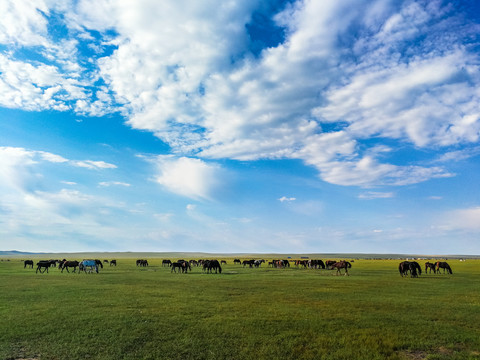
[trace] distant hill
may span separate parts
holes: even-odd
[[[14,250],[10,250],[8,251],[0,251],[0,256],[4,256],[21,255],[30,255],[35,254],[37,253],[27,252],[23,252]]]

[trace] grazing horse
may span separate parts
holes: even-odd
[[[176,272],[174,273],[178,272],[175,270],[178,268],[180,273],[182,271],[183,263],[178,262],[175,262],[171,263],[171,272]]]
[[[351,268],[351,263],[347,261],[343,260],[344,261],[335,262],[335,263],[330,265],[331,267],[331,269],[336,269],[337,271],[336,275],[340,275],[341,273],[340,269],[345,269],[345,274],[343,275],[349,276],[348,272],[348,268]]]
[[[233,263],[236,264],[242,265],[241,264],[241,260],[239,259],[234,259]]]
[[[445,271],[446,269],[449,274],[453,274],[451,268],[447,262],[443,262],[437,261],[436,265],[436,269],[439,274],[441,267],[443,270],[443,274],[445,274]]]
[[[91,273],[94,271],[97,273],[99,273],[99,264],[97,260],[93,260],[89,259],[91,260],[84,260],[79,263],[79,274],[83,271],[86,273]]]
[[[301,265],[305,268],[307,268],[309,265],[309,260],[295,260],[295,264],[298,268],[299,265]],[[324,266],[323,268],[325,268]]]
[[[138,260],[136,262],[136,266],[141,266],[145,267],[148,266],[148,261],[143,259]]]
[[[206,260],[203,265],[203,270],[205,271],[206,269],[207,273],[213,273],[213,270],[215,270],[215,273],[222,273],[222,269],[220,264],[218,260]]]
[[[309,260],[308,263],[309,267],[312,268],[316,269],[319,268],[325,269],[325,265],[323,261],[322,260],[318,260],[312,259],[313,260]]]
[[[111,260],[110,262],[110,266],[115,265],[113,266],[117,266],[117,261],[115,260]]]
[[[410,271],[410,262],[408,261],[404,261],[400,263],[398,268],[399,270],[399,272],[402,277],[407,276],[409,271]]]
[[[73,272],[75,273],[76,272],[76,268],[79,266],[79,262],[77,261],[68,261],[64,260],[66,261],[61,262],[59,266],[59,268],[63,274],[63,270],[66,269],[68,273],[69,272],[68,267],[72,267],[74,268]]]
[[[412,276],[413,277],[418,277],[422,272],[421,267],[416,261],[412,261],[411,263],[410,261],[410,268]]]
[[[254,266],[258,268],[258,267],[262,266],[260,265],[266,261],[262,259],[263,260],[255,260],[254,262]]]
[[[250,268],[252,268],[255,262],[255,260],[253,259],[251,260],[244,260],[243,263],[243,267],[246,267],[244,266],[249,265]]]
[[[272,263],[272,267],[281,268],[291,267],[290,266],[290,264],[288,260],[273,260]]]
[[[432,269],[435,275],[436,271],[436,268],[434,263],[426,262],[425,265],[425,273],[427,273],[428,269],[430,274],[432,272]]]
[[[162,260],[162,266],[170,266],[168,267],[172,266],[172,264],[171,260],[167,259],[163,259],[165,260]]]
[[[33,264],[34,266],[33,260],[25,260],[24,263],[24,268],[26,268],[28,264],[28,266],[31,266],[29,267],[33,269]]]
[[[410,276],[414,278],[421,274],[421,268],[419,264],[415,261],[404,261],[399,264],[399,271],[402,277],[408,275],[408,272],[410,272]]]
[[[41,272],[39,273],[44,273],[46,271],[48,274],[48,268],[51,266],[55,266],[55,260],[42,260],[36,263],[37,267],[36,272],[37,274],[39,270]],[[42,270],[43,268],[43,272]]]
[[[173,262],[171,266],[172,267],[171,272],[176,272],[177,267],[179,270],[179,274],[180,272],[184,273],[187,273],[189,269],[191,272],[191,268],[190,263],[184,260],[181,260],[177,262]]]

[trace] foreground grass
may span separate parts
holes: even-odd
[[[47,359],[244,359],[258,358],[333,359],[480,359],[480,339],[478,329],[480,317],[480,261],[451,262],[454,275],[422,275],[419,279],[401,278],[397,270],[398,261],[362,260],[354,262],[350,277],[335,276],[331,270],[273,269],[264,266],[258,270],[232,265],[225,266],[223,274],[204,274],[198,267],[188,274],[171,274],[169,268],[161,268],[161,259],[149,259],[150,268],[136,268],[134,259],[121,259],[117,268],[105,267],[100,274],[66,274],[52,268],[48,274],[35,274],[35,270],[25,269],[18,260],[0,263],[0,359],[30,358]]]

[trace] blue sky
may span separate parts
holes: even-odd
[[[173,251],[315,253],[339,252],[453,254],[480,254],[480,147],[478,143],[480,132],[480,9],[476,1],[325,0],[321,1],[182,1],[4,0],[0,2],[0,212],[0,248],[28,251]]]

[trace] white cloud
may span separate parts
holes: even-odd
[[[115,181],[109,181],[107,182],[101,182],[100,181],[99,186],[106,187],[115,186],[130,187],[131,185],[131,184],[123,182]]]
[[[375,199],[379,199],[392,198],[394,197],[394,193],[390,192],[381,192],[370,191],[359,194],[358,197],[360,199],[368,199],[366,200]]]
[[[112,169],[117,168],[117,166],[103,161],[84,160],[82,161],[71,161],[71,165],[78,167],[82,167],[90,169]]]
[[[61,183],[68,185],[77,185],[77,184],[76,182],[68,181],[61,181]]]
[[[435,160],[435,162],[440,163],[457,162],[462,161],[467,159],[478,155],[480,151],[480,148],[476,148],[451,151],[442,154],[439,158]]]
[[[314,114],[322,121],[330,121],[335,122],[341,119],[350,123],[348,130],[355,137],[368,137],[379,134],[385,137],[401,139],[407,139],[418,146],[441,145],[449,145],[461,142],[476,142],[480,129],[477,111],[470,105],[480,100],[479,92],[467,81],[454,80],[463,74],[473,76],[474,66],[468,64],[474,60],[461,48],[440,56],[412,60],[409,64],[399,63],[381,67],[377,65],[366,70],[360,70],[354,73],[350,83],[344,86],[330,90],[327,97],[328,105],[314,109]],[[456,101],[450,101],[453,92]]]
[[[184,196],[195,199],[205,199],[210,200],[215,197],[215,193],[222,185],[222,169],[217,164],[210,164],[198,159],[183,157],[178,157],[168,156],[158,156],[153,160],[157,166],[158,174],[155,179],[159,184],[165,187],[169,191]]]
[[[68,162],[68,160],[61,156],[56,154],[54,154],[47,152],[41,151],[36,152],[38,153],[43,160],[54,163],[63,163]]]
[[[297,199],[293,197],[289,197],[283,196],[282,197],[278,199],[281,202],[285,202],[285,201],[289,202],[294,201]]]
[[[48,14],[49,8],[45,1],[39,0],[30,1],[26,0],[4,0],[0,2],[0,12],[2,15],[2,20],[0,23],[0,43],[6,44],[13,43],[25,46],[31,46],[44,45],[48,42],[46,41],[48,21],[41,12]]]

